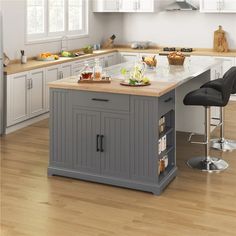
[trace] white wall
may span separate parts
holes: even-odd
[[[227,34],[230,48],[236,49],[236,14],[207,14],[199,13],[199,11],[181,12],[163,12],[151,14],[124,14],[122,23],[123,25],[123,36],[120,40],[120,42],[125,43],[137,40],[146,40],[154,42],[159,45],[164,46],[190,47],[205,48],[213,48],[213,33],[218,27],[218,25],[222,25]]]
[[[20,58],[20,50],[23,48],[28,56],[34,56],[41,52],[49,51],[52,52],[59,52],[61,48],[61,42],[54,42],[37,44],[33,44],[25,45],[25,25],[26,27],[25,18],[25,0],[0,0],[2,5],[3,23],[3,36],[4,50],[11,59]],[[89,37],[85,38],[69,40],[68,49],[71,50],[81,48],[88,44],[93,44],[101,41],[103,37],[103,31],[107,28],[103,26],[106,24],[106,16],[103,14],[93,14],[90,6],[89,23]]]
[[[77,39],[69,41],[69,50],[80,48],[88,44],[93,44],[105,39],[113,34],[117,35],[116,43],[128,43],[137,40],[146,40],[151,41],[160,46],[195,47],[200,48],[212,48],[213,36],[213,31],[221,24],[228,34],[229,44],[230,48],[236,49],[236,14],[203,14],[198,11],[184,12],[166,12],[164,11],[151,14],[149,13],[103,13],[92,13],[90,8],[90,15],[89,19],[90,29],[90,33],[88,38]],[[61,42],[55,42],[40,44],[25,45],[25,40],[25,0],[0,0],[2,5],[3,21],[3,28],[4,50],[11,59],[19,58],[21,49],[25,50],[28,56],[34,56],[43,51],[58,52],[61,48]],[[196,0],[191,1],[195,2]]]

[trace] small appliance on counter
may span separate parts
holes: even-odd
[[[134,49],[148,49],[150,44],[150,42],[148,41],[138,41],[136,42],[132,42],[131,44],[131,48]]]
[[[165,52],[173,52],[177,51],[186,52],[193,52],[193,48],[183,48],[169,47],[164,47],[163,50]]]

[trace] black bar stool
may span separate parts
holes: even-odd
[[[228,73],[225,77],[221,85],[218,89],[208,87],[204,87],[191,92],[186,95],[183,101],[185,105],[198,106],[203,106],[205,109],[205,135],[206,137],[205,142],[192,142],[191,141],[193,134],[190,135],[189,141],[192,143],[205,145],[205,155],[200,157],[195,157],[187,161],[188,166],[192,168],[197,169],[204,171],[210,172],[219,171],[217,172],[224,170],[228,167],[228,163],[223,160],[219,158],[213,157],[210,156],[210,107],[213,106],[219,107],[223,107],[227,105],[231,94],[232,88],[234,81],[234,77],[233,73]]]
[[[236,150],[236,141],[227,139],[225,139],[224,134],[224,114],[225,110],[224,107],[220,107],[220,125],[219,123],[220,129],[220,138],[211,140],[211,147],[214,149],[220,150],[224,152],[227,151],[231,151]],[[222,84],[224,79],[230,75],[234,76],[234,82],[232,87],[231,94],[236,94],[236,67],[233,67],[227,71],[222,78],[216,80],[210,81],[203,85],[202,88],[204,87],[207,88],[207,87],[216,89],[216,90],[220,91]]]

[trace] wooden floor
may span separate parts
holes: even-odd
[[[230,165],[227,171],[217,174],[208,174],[192,170],[186,167],[185,162],[190,156],[202,154],[202,147],[186,144],[186,134],[178,134],[177,138],[178,142],[177,159],[179,170],[178,176],[169,186],[160,197],[147,193],[98,184],[58,177],[47,177],[48,152],[48,123],[44,121],[30,127],[20,130],[1,139],[1,211],[1,235],[8,236],[126,236],[213,236],[236,236],[236,152],[222,154],[214,151],[212,154],[223,157]],[[236,103],[228,106],[226,114],[226,136],[236,139]]]

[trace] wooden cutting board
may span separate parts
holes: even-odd
[[[226,36],[226,32],[223,30],[222,26],[219,26],[218,31],[217,29],[214,33],[214,51],[219,52],[228,52],[228,45]]]

